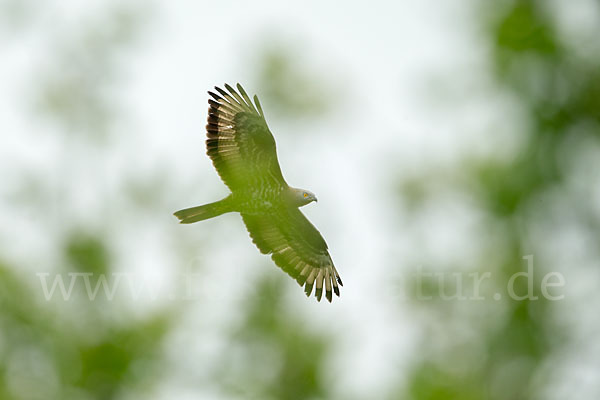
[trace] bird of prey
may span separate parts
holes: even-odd
[[[219,201],[178,211],[173,214],[185,225],[215,217],[228,212],[239,212],[254,243],[263,254],[270,254],[275,263],[305,288],[306,295],[310,296],[314,286],[316,299],[320,302],[324,289],[327,300],[332,301],[332,290],[338,297],[342,282],[328,251],[328,246],[319,232],[298,208],[317,200],[315,195],[307,190],[290,187],[283,177],[277,157],[275,140],[267,125],[262,108],[256,95],[253,103],[241,85],[237,84],[237,91],[225,83],[226,90],[215,87],[218,94],[210,91],[206,142],[207,153],[222,180],[231,189],[231,194]]]

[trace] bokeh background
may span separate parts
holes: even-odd
[[[309,0],[296,4],[273,1],[68,1],[0,0],[0,399],[591,399],[600,398],[600,42],[600,3],[592,0],[476,0],[331,2]],[[232,214],[190,226],[178,225],[172,211],[222,198],[227,194],[204,151],[207,90],[224,83],[241,83],[250,94],[258,94],[278,144],[279,160],[288,183],[314,191],[321,201],[303,209],[326,238],[345,285],[333,304],[317,303],[254,248],[238,215]],[[552,288],[550,300],[540,289],[545,275],[560,273],[565,285]],[[531,296],[517,300],[507,294],[507,282],[520,271],[514,292]],[[476,294],[470,277],[488,275]]]

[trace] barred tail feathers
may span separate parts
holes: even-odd
[[[189,224],[216,217],[225,213],[234,211],[226,197],[225,199],[215,202],[195,207],[179,210],[173,214],[179,219],[181,224]]]

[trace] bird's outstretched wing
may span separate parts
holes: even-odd
[[[230,86],[226,84],[228,92],[218,87],[214,87],[219,94],[208,92],[213,99],[209,99],[209,103],[207,131],[207,153],[219,175],[232,192],[249,188],[287,186],[281,172],[277,157],[275,141],[266,123],[258,98],[254,95],[254,105],[241,85],[237,84],[238,92]]]
[[[307,297],[311,294],[313,287],[316,287],[315,294],[319,302],[325,288],[326,297],[331,303],[332,297],[332,290],[339,297],[339,286],[342,282],[329,254],[327,244],[319,232],[310,222],[299,209],[285,206],[276,208],[268,214],[260,215],[241,214],[243,219],[253,241],[263,254],[270,254],[275,263],[291,276],[296,279],[300,286],[304,286]]]

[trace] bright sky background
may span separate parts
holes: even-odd
[[[123,76],[118,92],[119,105],[124,111],[118,127],[124,133],[111,144],[111,162],[101,174],[107,181],[98,183],[94,165],[80,173],[78,182],[90,180],[76,193],[74,214],[97,222],[105,216],[86,216],[86,209],[103,209],[96,195],[98,189],[118,195],[119,171],[126,167],[142,174],[164,164],[167,176],[171,208],[154,220],[119,228],[116,238],[124,270],[150,273],[155,281],[176,285],[166,248],[174,210],[215,200],[227,193],[204,151],[207,91],[217,84],[241,82],[249,94],[261,94],[261,88],[253,85],[254,73],[248,66],[252,48],[271,37],[300,47],[304,67],[316,73],[336,91],[333,116],[298,122],[269,118],[271,106],[263,101],[263,109],[277,141],[281,166],[288,183],[314,191],[320,200],[303,210],[326,238],[345,285],[341,297],[330,305],[307,301],[291,279],[288,284],[293,312],[311,316],[315,331],[331,331],[338,340],[330,367],[340,392],[370,399],[403,374],[398,373],[420,350],[413,347],[419,334],[418,320],[403,303],[399,280],[418,266],[409,263],[421,247],[443,258],[465,256],[476,233],[476,216],[448,195],[448,212],[431,215],[435,225],[423,227],[423,232],[402,232],[402,218],[389,185],[398,177],[407,176],[427,165],[450,165],[466,152],[484,155],[509,153],[518,137],[514,124],[502,120],[502,110],[515,106],[500,93],[494,96],[484,72],[486,49],[478,39],[468,0],[339,2],[305,1],[299,4],[277,1],[187,1],[158,2],[148,12],[149,23],[140,41],[123,59]],[[214,296],[191,305],[192,310],[171,339],[172,365],[160,394],[164,398],[195,398],[194,374],[206,373],[200,366],[217,358],[224,344],[218,329],[206,330],[206,326],[225,326],[237,317],[231,311],[249,279],[268,267],[280,274],[252,245],[238,216],[229,215],[183,228],[192,240],[204,241],[201,249],[212,248],[207,274],[196,282]],[[1,123],[0,170],[19,166],[36,171],[54,168],[65,154],[77,158],[51,136],[53,128],[27,119],[32,78],[44,65],[49,42],[72,31],[114,1],[63,1],[36,13],[37,28],[18,42],[10,42],[0,59],[0,119]],[[26,216],[1,211],[0,219],[15,231],[1,230],[3,252],[15,260],[27,260],[33,273],[52,256],[53,243],[39,233]],[[3,186],[7,194],[20,184],[9,176]],[[27,242],[6,244],[12,233],[29,238]],[[141,314],[161,305],[135,302]],[[49,175],[51,183],[65,178]],[[455,105],[449,96],[461,95]]]

